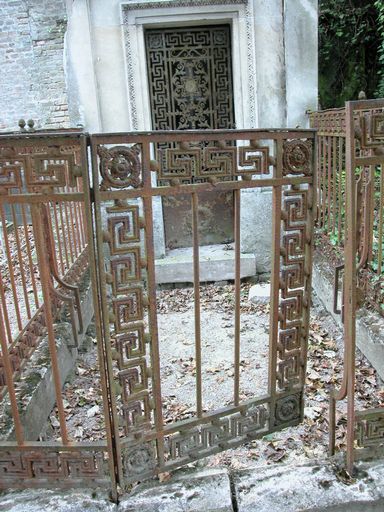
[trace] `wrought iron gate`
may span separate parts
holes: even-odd
[[[299,423],[302,419],[309,318],[313,213],[314,133],[310,131],[252,131],[183,132],[155,132],[148,134],[92,135],[91,140],[98,267],[101,295],[102,336],[105,343],[119,482],[131,482],[171,469],[285,427]],[[176,197],[182,193],[189,197],[193,239],[194,300],[195,307],[196,414],[192,419],[164,424],[160,369],[160,353],[156,312],[156,274],[155,269],[152,201],[155,196]],[[233,190],[235,199],[234,240],[235,262],[235,288],[234,383],[232,405],[204,413],[202,406],[202,353],[201,340],[204,335],[200,320],[199,229],[199,194]],[[273,260],[272,265],[268,394],[245,401],[240,401],[240,214],[242,189],[273,187]],[[167,150],[163,161],[152,161],[153,145],[171,142],[175,145]],[[162,186],[157,186],[151,171],[155,171]],[[191,177],[201,178],[201,183],[191,183]],[[207,143],[202,147],[196,147],[199,142]]]
[[[64,130],[56,133],[17,133],[0,136],[0,229],[4,252],[0,257],[0,488],[46,487],[115,486],[115,473],[110,431],[109,400],[104,401],[105,434],[102,440],[92,442],[71,437],[68,432],[69,412],[63,400],[63,387],[71,358],[76,356],[86,328],[92,316],[92,307],[88,307],[85,317],[80,304],[80,294],[88,305],[92,302],[90,289],[82,289],[89,264],[95,257],[92,240],[92,228],[87,159],[87,135]],[[53,439],[41,441],[34,424],[55,409],[58,426],[57,434]],[[108,394],[102,343],[99,343],[99,374],[105,398]],[[94,277],[94,302],[97,303],[96,275]],[[14,221],[8,224],[7,215]]]
[[[30,209],[38,261],[35,265],[42,288],[41,304],[35,316],[29,314],[26,325],[14,340],[6,334],[7,294],[0,288],[1,310],[0,324],[3,413],[10,409],[8,421],[14,427],[16,440],[0,440],[0,487],[77,486],[124,485],[221,451],[288,426],[297,424],[302,420],[308,333],[311,282],[315,132],[310,130],[228,131],[208,131],[135,133],[87,136],[77,133],[1,136],[0,142],[0,213],[3,219],[3,208],[18,205]],[[165,424],[160,368],[161,348],[159,344],[156,303],[156,276],[152,201],[156,196],[175,197],[182,194],[189,197],[193,240],[194,303],[196,373],[195,382],[196,414],[190,419]],[[234,264],[235,286],[233,359],[234,368],[232,401],[230,405],[205,412],[203,408],[202,377],[202,341],[204,334],[200,313],[199,196],[218,191],[234,191]],[[268,393],[241,400],[240,363],[241,335],[240,293],[240,239],[242,190],[272,187],[273,214]],[[84,328],[75,288],[78,279],[89,266],[91,270],[105,431],[100,441],[74,440],[67,432],[69,414],[63,401],[62,390],[65,378],[59,366],[62,350],[59,327],[56,323],[65,295],[72,314],[65,318],[72,323],[74,340]],[[40,441],[26,436],[24,402],[17,386],[32,353],[45,339],[49,345],[44,364],[52,366],[53,384],[50,389],[57,408],[60,437],[53,441]],[[76,270],[76,257],[66,265],[62,251],[69,248],[68,241],[73,244],[74,255],[87,262],[81,272]],[[153,161],[154,147],[171,142],[162,161]],[[56,221],[61,211],[68,212],[68,228]],[[92,189],[88,177],[88,146],[91,151]],[[52,279],[59,269],[63,274],[56,289]],[[15,288],[14,305],[18,309],[18,293]],[[70,350],[77,351],[76,340]]]
[[[342,313],[344,322],[344,372],[340,388],[332,392],[330,398],[329,429],[330,438],[329,449],[331,456],[335,451],[337,425],[336,418],[336,402],[347,398],[347,448],[346,453],[347,471],[352,477],[354,470],[354,461],[364,453],[361,447],[376,453],[383,444],[384,408],[360,410],[355,410],[356,379],[355,375],[356,357],[356,312],[364,300],[369,301],[379,310],[383,298],[373,292],[383,286],[383,271],[384,245],[383,241],[384,189],[383,159],[384,145],[384,99],[348,101],[344,108],[316,112],[311,114],[311,125],[318,130],[318,164],[319,170],[317,183],[319,211],[318,219],[323,227],[328,221],[328,230],[335,230],[336,210],[338,219],[338,241],[343,240],[344,262],[336,267],[335,280],[335,306],[338,302],[339,274],[344,271],[342,302],[340,310],[335,309],[335,313]]]

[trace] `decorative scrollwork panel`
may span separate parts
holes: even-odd
[[[302,386],[304,381],[304,367],[303,350],[305,351],[307,336],[309,298],[310,294],[309,283],[310,272],[308,259],[310,252],[311,239],[310,234],[310,213],[308,195],[308,189],[302,189],[296,186],[292,186],[283,192],[282,224],[283,228],[281,254],[282,266],[280,276],[280,292],[278,348],[278,356],[276,377],[278,389],[282,391],[291,389],[297,386]],[[284,144],[285,155],[291,152],[293,145],[288,146]]]
[[[0,451],[0,488],[5,489],[15,481],[24,480],[26,484],[55,487],[60,487],[66,482],[70,482],[74,485],[81,485],[93,487],[109,485],[108,469],[105,457],[105,451],[101,450],[56,451],[52,449],[45,451],[35,450],[27,451]]]
[[[356,424],[355,428],[356,440],[359,447],[377,447],[384,444],[384,409],[374,409],[360,412],[357,413],[356,418]]]
[[[281,428],[298,424],[302,418],[310,295],[310,267],[312,236],[313,137],[311,131],[283,132],[250,131],[235,133],[208,132],[205,139],[202,132],[137,134],[133,137],[115,136],[116,142],[126,141],[128,149],[135,139],[140,147],[141,185],[136,188],[130,184],[118,189],[99,181],[100,230],[97,236],[104,241],[104,257],[100,272],[105,272],[104,310],[111,349],[110,385],[119,422],[117,437],[122,455],[121,464],[125,483],[136,481],[233,447]],[[187,416],[173,414],[173,401],[168,400],[168,390],[163,384],[166,353],[157,324],[156,276],[162,262],[155,261],[152,206],[159,195],[163,201],[163,210],[168,205],[175,214],[174,223],[185,227],[195,247],[201,244],[205,228],[205,215],[211,213],[209,202],[234,192],[239,201],[236,222],[241,231],[244,212],[243,191],[272,186],[276,210],[279,214],[273,224],[275,251],[272,290],[270,358],[273,362],[265,395],[248,396],[241,391],[242,383],[238,377],[239,396],[234,395],[223,407],[205,406],[209,389],[204,388],[204,367],[196,368],[192,385],[196,387],[196,414],[193,405],[189,404]],[[184,65],[175,71],[175,87],[179,98],[193,84],[188,82],[190,68]],[[161,53],[164,44],[163,35],[151,33],[149,44]],[[99,176],[106,173],[105,155],[98,146],[93,152],[99,155]],[[104,135],[101,141],[105,148],[114,148],[114,135],[109,138]],[[204,326],[196,313],[195,323],[200,322],[200,335],[204,336]],[[240,246],[241,236],[236,233],[235,252]],[[180,202],[187,199],[189,207],[181,211]],[[236,333],[234,345],[241,342]],[[196,242],[196,225],[200,237]],[[148,177],[147,172],[157,173]],[[177,43],[177,34],[172,40]]]

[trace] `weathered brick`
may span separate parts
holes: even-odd
[[[43,127],[51,123],[53,128],[68,125],[69,121],[65,77],[63,66],[64,37],[67,23],[65,0],[0,0],[0,114],[0,131],[18,129],[17,123],[20,117],[33,118],[37,126]]]

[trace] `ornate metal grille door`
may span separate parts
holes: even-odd
[[[235,127],[234,119],[231,52],[231,37],[229,24],[209,27],[192,27],[157,30],[147,30],[145,34],[147,57],[147,63],[153,130],[203,129],[231,129]],[[201,231],[201,244],[205,245],[223,243],[233,240],[233,194],[229,192],[219,192],[215,194],[202,195],[200,199]],[[175,198],[163,197],[163,207],[166,242],[168,248],[192,246],[192,230],[188,222],[180,223],[178,219],[187,217],[189,210],[189,199],[186,195]],[[192,174],[188,182],[200,182],[205,179]],[[173,144],[162,144],[156,149],[164,151]],[[184,176],[183,182],[187,181]]]
[[[305,380],[311,282],[312,236],[314,197],[314,132],[307,130],[285,131],[250,131],[219,132],[210,131],[141,133],[113,135],[93,135],[91,139],[98,264],[102,318],[102,334],[108,375],[113,428],[112,436],[119,481],[122,485],[177,467],[300,422],[303,417],[303,392]],[[163,416],[165,407],[160,367],[162,347],[158,332],[152,201],[155,196],[178,198],[181,194],[189,198],[189,219],[192,227],[193,249],[195,344],[195,412],[190,419],[166,423]],[[230,405],[204,412],[202,345],[204,330],[200,316],[199,203],[201,194],[210,194],[217,191],[234,193],[234,268],[235,282],[233,360],[233,395]],[[240,376],[241,325],[240,304],[240,229],[241,189],[273,187],[273,255],[271,280],[268,393],[242,400]],[[171,143],[175,146],[165,149],[164,160],[151,161],[154,146]],[[202,182],[181,184],[183,179],[191,180],[192,170]],[[154,183],[151,170],[156,170],[159,186]]]

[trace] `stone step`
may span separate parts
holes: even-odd
[[[229,280],[235,279],[235,257],[234,244],[226,244],[224,245],[212,245],[200,247],[200,282],[211,282]],[[156,260],[155,264],[156,270],[156,280],[157,284],[175,283],[193,283],[193,252],[192,247],[184,248],[169,250],[165,258]],[[256,258],[254,254],[241,254],[240,259],[240,274],[242,278],[256,276]]]

